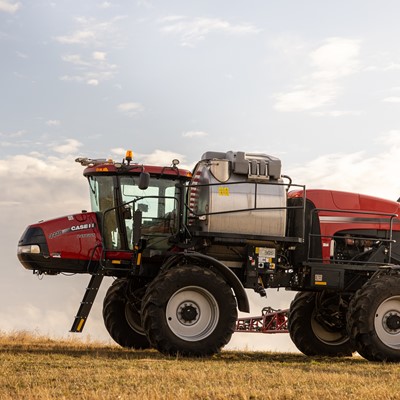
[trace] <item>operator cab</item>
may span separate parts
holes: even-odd
[[[165,250],[170,247],[169,238],[179,236],[180,226],[184,220],[184,208],[183,204],[186,191],[185,184],[192,177],[191,172],[177,167],[179,161],[174,160],[172,166],[166,167],[147,166],[136,164],[131,164],[128,157],[122,163],[108,162],[96,163],[96,160],[90,160],[82,163],[88,167],[83,171],[89,182],[91,209],[99,215],[103,240],[104,250],[113,251],[134,251],[135,213],[140,213],[140,235],[147,243],[147,250]]]

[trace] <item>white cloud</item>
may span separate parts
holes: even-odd
[[[94,41],[96,38],[96,34],[94,31],[86,30],[80,30],[82,31],[77,31],[69,35],[59,36],[55,39],[60,43],[65,44],[87,44]]]
[[[330,80],[334,80],[354,73],[358,71],[360,67],[359,57],[360,47],[360,41],[351,39],[339,38],[331,38],[326,40],[326,42],[310,54],[311,64],[315,69],[313,76],[315,79]]]
[[[285,56],[287,56],[284,63],[290,62],[298,56],[303,57],[305,49],[307,48],[307,45],[301,37],[292,33],[285,32],[287,33],[280,33],[279,36],[274,36],[268,39],[269,46]]]
[[[23,59],[27,59],[29,58],[27,54],[17,51],[16,50],[16,54],[19,58]]]
[[[132,117],[143,112],[144,108],[142,104],[135,102],[128,102],[126,103],[122,103],[117,106],[117,109],[122,113],[127,116]]]
[[[8,207],[19,206],[21,203],[21,201],[6,201],[0,200],[0,207],[4,206]]]
[[[112,149],[111,150],[112,154],[115,154],[113,155],[124,157],[126,152],[129,149],[119,148],[114,148]]]
[[[398,63],[396,63],[392,62],[383,69],[385,71],[396,71],[400,70],[400,64]]]
[[[77,212],[83,208],[88,208],[89,201],[86,182],[82,175],[83,167],[74,161],[77,156],[60,153],[56,156],[51,155],[47,156],[36,152],[28,154],[18,154],[0,160],[0,176],[2,187],[7,189],[2,192],[1,205],[5,207],[15,204],[24,204],[24,214],[32,216],[36,215],[34,220],[27,222],[35,222],[36,218],[48,218],[55,213],[62,215],[73,211]],[[0,209],[3,220],[7,217],[8,213],[4,209]]]
[[[394,129],[382,134],[379,138],[378,136],[377,142],[379,142],[387,146],[391,149],[396,148],[400,148],[400,130],[396,130]]]
[[[183,155],[175,152],[156,149],[150,154],[139,154],[134,158],[138,161],[135,162],[152,165],[161,165],[170,166],[173,159],[177,159],[182,163],[178,166],[182,168],[188,168],[180,165],[186,161],[186,157]]]
[[[231,35],[243,35],[259,33],[261,30],[251,24],[233,24],[225,20],[214,18],[191,18],[183,16],[168,16],[159,21],[162,25],[161,32],[165,34],[174,34],[180,36],[180,41],[182,46],[193,46],[197,42],[205,39],[209,34],[220,33]]]
[[[21,3],[17,2],[13,2],[6,0],[0,0],[0,12],[4,12],[8,13],[13,14],[18,11],[21,7]]]
[[[326,117],[324,116],[333,117],[352,116],[359,116],[363,115],[363,111],[354,111],[336,110],[331,110],[327,111],[314,111],[310,113],[311,115],[321,117]]]
[[[51,145],[51,149],[56,152],[62,154],[66,155],[71,154],[75,154],[79,151],[78,150],[82,145],[82,143],[81,143],[75,139],[67,139],[64,144],[58,145]]]
[[[63,75],[65,76],[61,76],[60,79],[61,81],[72,82],[81,82],[85,81],[85,77],[84,76],[76,75],[73,76],[69,75]]]
[[[321,107],[333,104],[337,98],[343,91],[340,83],[341,79],[357,72],[360,68],[359,54],[360,48],[360,40],[341,38],[329,38],[322,45],[308,54],[309,63],[311,68],[311,72],[299,78],[300,83],[288,90],[275,95],[276,102],[275,109],[279,111],[287,112],[308,111],[317,109]]]
[[[61,125],[61,121],[59,120],[47,120],[46,123],[46,125],[51,126],[59,126]]]
[[[368,57],[371,64],[362,69],[363,71],[376,72],[395,72],[400,70],[400,61],[398,55],[396,51],[380,51]]]
[[[14,140],[22,137],[28,133],[24,130],[19,130],[14,132],[6,133],[0,132],[0,148],[20,148],[25,146],[20,141]]]
[[[209,134],[203,131],[188,131],[183,133],[182,136],[188,138],[199,137],[203,137],[208,135]]]
[[[117,66],[106,61],[107,53],[95,49],[108,47],[119,48],[124,47],[125,39],[121,36],[117,22],[126,17],[118,16],[106,21],[99,21],[93,18],[79,17],[75,19],[77,25],[77,29],[69,34],[56,37],[55,40],[62,44],[73,46],[79,46],[85,50],[92,48],[90,56],[77,53],[69,54],[62,56],[62,60],[72,64],[75,73],[71,74],[66,74],[60,77],[62,81],[84,83],[95,86],[103,81],[113,79],[117,71]]]
[[[372,155],[368,155],[365,151],[361,151],[354,153],[339,153],[327,154],[320,156],[304,165],[291,168],[284,173],[290,175],[294,182],[300,184],[306,184],[307,188],[329,189],[368,194],[373,196],[395,200],[400,196],[400,183],[398,179],[397,172],[400,168],[400,131],[396,130],[392,130],[384,134],[381,134],[375,142],[381,146],[381,151],[376,150],[376,154]]]
[[[382,100],[383,102],[394,103],[400,103],[400,97],[394,96],[389,96],[391,97],[387,97]]]
[[[99,85],[99,81],[96,79],[89,79],[87,82],[88,85],[93,86],[97,86]]]
[[[96,51],[92,53],[92,56],[94,60],[101,61],[105,61],[106,57],[106,53],[104,52]]]
[[[113,5],[109,2],[107,1],[103,1],[105,2],[101,3],[99,7],[102,8],[107,9],[111,7]]]
[[[102,81],[110,80],[114,78],[116,72],[112,71],[100,71],[98,72],[88,72],[84,74],[80,75],[65,75],[60,77],[60,80],[68,82],[74,82],[83,83],[81,82],[87,83],[91,82],[92,85],[96,80],[99,84]]]
[[[92,51],[89,56],[77,53],[62,55],[62,60],[72,65],[76,74],[72,75],[65,75],[59,78],[64,81],[83,83],[86,83],[93,86],[97,86],[100,82],[113,79],[117,72],[117,65],[107,62],[106,58],[108,53],[100,51]]]
[[[19,130],[17,131],[16,131],[8,133],[4,133],[0,132],[0,137],[15,138],[20,137],[26,134],[26,131],[24,130]]]
[[[107,21],[99,21],[94,18],[77,17],[75,20],[78,28],[73,32],[69,34],[58,36],[54,39],[59,43],[69,45],[77,45],[90,46],[107,47],[106,44],[112,45],[115,47],[120,47],[125,42],[119,32],[118,27],[118,23],[125,17],[121,16],[117,16]]]
[[[306,111],[315,109],[325,105],[331,104],[338,94],[338,88],[333,84],[329,82],[323,82],[319,83],[314,83],[311,85],[299,86],[285,93],[276,94],[276,100],[275,109],[279,111],[288,112]]]
[[[62,56],[62,60],[73,65],[75,70],[79,73],[75,75],[65,75],[59,78],[64,81],[66,81],[79,82],[77,83],[85,82],[90,85],[97,86],[101,81],[112,80],[117,72],[117,65],[106,62],[106,53],[102,52],[93,52],[89,58],[85,59],[79,54],[71,54]]]
[[[145,7],[149,9],[155,8],[154,7],[154,5],[153,5],[151,0],[137,0],[136,2],[139,7]]]
[[[70,55],[66,55],[62,56],[62,60],[69,63],[80,66],[88,66],[91,64],[87,62],[83,60],[82,61],[81,55],[77,54],[68,54]]]

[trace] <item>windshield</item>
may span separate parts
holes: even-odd
[[[89,176],[90,195],[92,211],[103,213],[103,236],[106,249],[124,249],[124,236],[129,249],[133,249],[133,213],[137,210],[142,211],[142,236],[149,237],[157,237],[164,239],[178,232],[178,219],[176,214],[178,198],[175,185],[178,181],[167,179],[151,178],[147,190],[141,190],[137,185],[139,180],[139,176],[119,176],[119,191],[116,187],[116,176]]]

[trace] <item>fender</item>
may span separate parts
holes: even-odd
[[[212,265],[231,287],[233,289],[238,305],[238,309],[242,312],[250,313],[250,307],[247,295],[243,286],[239,279],[226,265],[212,257],[196,252],[184,252],[175,254],[164,263],[161,269],[164,271],[169,269],[182,262],[182,261],[189,262],[192,260],[197,264],[201,263],[202,264]]]

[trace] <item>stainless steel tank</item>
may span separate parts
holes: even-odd
[[[224,153],[206,152],[196,167],[194,173],[193,186],[190,190],[190,206],[193,211],[194,221],[193,225],[198,229],[207,233],[225,233],[264,236],[285,236],[286,220],[286,188],[281,177],[281,163],[277,158],[262,154],[247,154],[243,152],[230,152]]]

